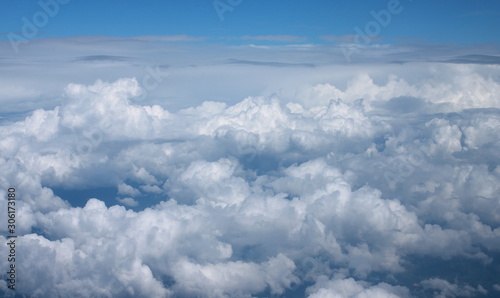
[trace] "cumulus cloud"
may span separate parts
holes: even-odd
[[[118,185],[118,194],[123,195],[137,196],[141,194],[139,190],[136,189],[131,186],[124,183],[122,183]]]
[[[484,295],[489,292],[480,285],[476,288],[466,285],[461,286],[438,278],[434,278],[432,279],[425,280],[420,284],[426,289],[433,291],[434,297],[475,297],[480,295]]]
[[[343,279],[325,280],[327,279],[322,276],[314,287],[308,288],[308,292],[310,292],[309,298],[315,298],[356,297],[374,297],[372,298],[381,297],[410,297],[408,289],[401,287],[389,285],[385,283],[381,283],[373,286],[365,282],[358,282],[351,278]]]
[[[459,65],[455,75],[438,81],[414,79],[400,75],[359,74],[340,84],[335,82],[307,85],[268,96],[249,96],[234,104],[211,101],[173,112],[161,105],[133,102],[144,90],[136,79],[124,78],[110,83],[100,80],[90,85],[68,84],[61,104],[51,109],[35,109],[23,119],[0,125],[0,208],[7,208],[6,189],[15,186],[20,196],[17,207],[19,254],[18,294],[38,296],[203,297],[299,296],[320,297],[408,297],[428,294],[445,297],[487,295],[498,290],[498,284],[480,272],[497,268],[500,242],[498,143],[500,83],[469,65]],[[475,264],[459,283],[452,265],[464,262]],[[96,191],[79,205],[71,194],[85,190]],[[450,66],[435,64],[426,66],[441,74],[450,71]],[[443,264],[451,270],[434,271],[433,262]],[[0,283],[0,291],[9,294],[5,280]],[[7,259],[0,259],[0,267],[7,268]],[[98,192],[110,188],[112,196]],[[6,225],[0,227],[5,242]],[[63,187],[65,196],[55,195]],[[0,249],[5,256],[6,245]]]
[[[128,197],[124,198],[117,198],[117,202],[118,201],[123,204],[127,206],[134,207],[136,207],[140,204],[137,201],[132,198]]]

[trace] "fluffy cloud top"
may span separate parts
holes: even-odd
[[[500,84],[460,65],[457,75],[438,82],[409,83],[406,79],[389,75],[385,83],[376,83],[368,74],[355,77],[343,89],[328,83],[301,87],[296,96],[249,97],[233,105],[211,101],[173,113],[158,105],[139,105],[132,102],[142,91],[136,79],[122,79],[110,83],[101,81],[88,85],[68,84],[62,105],[50,110],[37,109],[23,120],[0,125],[0,209],[6,210],[6,188],[15,186],[18,191],[18,294],[31,296],[210,297],[290,296],[329,297],[404,297],[430,295],[445,297],[487,295],[498,289],[497,281],[481,274],[480,268],[493,270],[499,266],[500,239],[499,96]],[[113,187],[117,193],[106,202],[91,196],[79,208],[73,198],[55,196],[53,189],[64,188],[74,190]],[[465,276],[458,282],[452,265],[465,262],[475,263],[475,277]],[[451,266],[434,276],[432,264],[421,266],[427,259]],[[0,290],[6,296],[13,294],[2,280]],[[7,259],[1,258],[0,267],[7,268]],[[0,230],[6,235],[6,224]],[[6,245],[0,249],[5,256]]]

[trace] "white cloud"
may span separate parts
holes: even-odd
[[[345,279],[326,280],[322,277],[317,284],[312,287],[308,288],[308,292],[310,293],[309,298],[352,298],[372,297],[375,298],[379,297],[382,298],[389,297],[393,298],[400,297],[411,297],[408,289],[402,287],[394,286],[384,283],[372,286],[365,282],[355,280],[351,278]]]
[[[117,202],[118,201],[123,204],[127,206],[134,207],[136,207],[140,204],[137,201],[132,198],[128,197],[124,198],[117,198]]]
[[[159,187],[156,185],[144,185],[140,187],[142,191],[150,193],[159,194],[163,192],[163,190]]]
[[[207,39],[207,37],[196,37],[185,35],[147,35],[145,36],[139,36],[133,37],[133,39],[149,41],[156,41],[175,42],[191,42],[202,41]]]
[[[321,84],[303,84],[270,96],[249,96],[237,103],[209,101],[173,112],[164,106],[133,102],[143,90],[136,79],[121,79],[114,82],[98,81],[92,85],[68,84],[61,105],[52,109],[36,109],[22,120],[6,122],[0,126],[0,208],[7,208],[6,189],[15,186],[18,192],[19,280],[24,280],[19,294],[49,296],[180,296],[227,297],[261,295],[284,295],[305,290],[310,297],[410,297],[417,290],[403,278],[412,274],[420,259],[431,258],[443,263],[465,261],[495,269],[500,243],[498,140],[498,83],[483,74],[497,71],[486,67],[427,64],[413,67],[424,77],[456,72],[455,77],[434,81],[407,74],[401,69],[367,70],[345,79],[321,80]],[[477,295],[498,287],[481,278],[452,283],[455,272],[444,271],[439,277],[420,271],[422,289],[439,295]],[[106,205],[100,192],[79,201],[70,194],[98,189],[115,189]],[[464,85],[468,78],[488,87],[489,93]],[[410,101],[415,110],[400,107]],[[8,261],[0,259],[0,266],[5,269]],[[6,292],[6,282],[1,282],[0,291]],[[117,201],[135,210],[116,205]]]
[[[138,196],[141,194],[140,191],[125,183],[122,183],[118,185],[118,194],[123,195]]]
[[[175,287],[179,292],[188,295],[199,295],[207,297],[232,297],[239,296],[245,293],[256,293],[264,291],[268,286],[273,294],[280,294],[284,292],[284,289],[289,287],[294,278],[291,272],[295,267],[292,261],[283,255],[279,255],[262,264],[246,263],[240,261],[217,264],[200,265],[191,263],[185,260],[181,260],[174,265],[177,269],[174,273],[174,278],[184,281]],[[287,278],[281,278],[284,276],[290,276]]]
[[[313,44],[265,46],[253,45],[231,46],[216,44],[197,43],[204,37],[179,36],[148,36],[124,38],[100,36],[87,36],[56,38],[43,38],[30,40],[29,48],[14,55],[8,40],[0,41],[0,55],[4,57],[1,71],[3,96],[2,101],[3,111],[26,112],[40,108],[51,109],[61,103],[61,89],[73,82],[90,84],[99,78],[105,81],[113,81],[123,77],[136,77],[144,92],[132,100],[153,106],[158,104],[172,111],[199,105],[204,101],[222,101],[233,104],[248,96],[280,94],[285,98],[295,98],[305,105],[318,104],[314,96],[301,96],[311,93],[308,89],[320,84],[336,89],[333,99],[337,99],[339,93],[345,93],[340,97],[345,101],[355,100],[362,97],[366,99],[410,96],[429,99],[433,102],[453,102],[462,109],[472,106],[498,106],[498,83],[495,79],[496,65],[433,63],[425,61],[441,61],[469,54],[497,55],[498,50],[494,45],[484,47],[448,45],[428,45],[422,46],[399,44],[382,46],[370,45],[347,66],[341,45],[325,45]],[[286,43],[298,41],[300,36],[256,36],[262,39],[280,39]],[[159,68],[161,76],[158,81],[151,76]],[[323,96],[321,104],[330,99],[326,94],[316,90]],[[229,63],[235,60],[260,63]],[[54,70],[47,74],[47,68]]]
[[[444,280],[437,278],[433,278],[426,280],[422,281],[421,284],[425,289],[433,290],[434,297],[475,297],[481,294],[484,295],[489,292],[480,285],[476,288],[469,285],[465,285],[461,286],[453,283],[450,283]]]
[[[303,42],[307,40],[307,38],[299,36],[289,35],[267,35],[265,36],[245,36],[241,37],[241,39],[246,40],[251,40],[268,41],[289,42]]]

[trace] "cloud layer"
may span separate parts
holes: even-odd
[[[493,277],[481,274],[499,267],[500,240],[499,161],[500,91],[497,69],[485,66],[428,64],[428,68],[435,71],[440,81],[408,79],[401,75],[389,75],[383,79],[373,74],[358,74],[343,84],[328,83],[305,85],[270,96],[247,97],[235,104],[210,101],[174,112],[157,105],[133,102],[144,90],[136,79],[123,78],[113,82],[98,81],[90,85],[70,84],[65,88],[62,104],[52,109],[37,109],[22,121],[4,123],[0,128],[0,209],[6,210],[6,188],[15,186],[18,191],[18,293],[33,296],[212,297],[291,296],[327,297],[494,296],[500,288]],[[117,190],[112,198],[98,193],[84,200],[57,196],[53,191],[62,188],[75,192],[108,187]],[[471,272],[454,272],[455,264],[472,264]],[[434,270],[432,262],[444,264],[450,270]],[[6,295],[10,294],[3,279],[0,289]],[[8,261],[2,258],[0,264],[5,269]],[[5,234],[6,224],[0,230]]]

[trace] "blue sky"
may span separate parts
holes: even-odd
[[[160,1],[156,0],[138,1],[89,1],[73,0],[63,5],[41,30],[37,37],[52,37],[90,35],[103,35],[125,37],[145,35],[183,35],[208,37],[213,41],[233,42],[242,36],[293,35],[301,38],[287,40],[293,42],[315,43],[326,42],[320,36],[342,36],[355,34],[353,28],[358,27],[363,30],[368,22],[373,21],[372,10],[376,12],[386,9],[390,1],[371,1],[367,0],[349,1],[329,1],[325,0],[309,1],[288,1],[244,0],[223,14],[224,20],[219,18],[212,1]],[[487,43],[500,41],[500,36],[495,33],[500,31],[500,2],[483,0],[475,1],[419,1],[401,0],[399,6],[403,8],[400,13],[393,15],[387,26],[382,27],[378,35],[384,43],[402,42]],[[23,16],[32,21],[34,16],[41,8],[37,1],[1,1],[0,31],[5,39],[8,32],[20,32],[23,25]],[[51,1],[40,1],[46,3]]]

